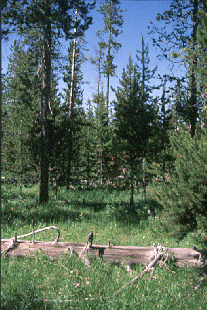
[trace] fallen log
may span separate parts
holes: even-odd
[[[59,242],[55,241],[51,242],[35,241],[18,240],[10,239],[1,239],[1,250],[5,255],[9,257],[14,255],[23,258],[27,256],[32,257],[39,251],[47,255],[54,260],[65,256],[65,254],[71,254],[76,253],[77,255],[82,261],[87,262],[91,259],[94,259],[99,257],[103,258],[106,262],[120,264],[124,264],[130,266],[136,264],[148,265],[156,255],[156,249],[154,246],[150,247],[122,246],[100,245],[94,245],[82,243],[70,242]],[[167,248],[168,252],[172,255],[179,266],[185,266],[183,265],[191,266],[200,264],[201,260],[201,254],[198,249],[184,248]]]
[[[164,258],[168,258],[169,255],[175,259],[179,266],[183,266],[185,265],[190,266],[200,264],[203,256],[205,258],[203,252],[198,250],[196,247],[190,248],[174,248],[166,249],[159,245],[155,248],[155,244],[151,247],[121,246],[112,246],[109,239],[108,245],[93,245],[93,231],[87,237],[88,239],[86,243],[66,242],[58,242],[60,234],[59,227],[51,226],[34,231],[34,222],[33,224],[32,232],[21,236],[14,235],[14,237],[10,239],[1,239],[1,254],[4,254],[8,256],[28,257],[32,257],[39,251],[49,256],[49,258],[56,259],[63,257],[67,254],[71,254],[76,253],[79,259],[88,264],[90,259],[94,259],[99,257],[104,259],[106,262],[118,264],[122,264],[128,268],[128,271],[132,265],[139,264],[148,265],[161,251]],[[35,234],[50,229],[57,229],[57,238],[52,242],[34,241]],[[33,235],[32,241],[20,240],[21,238]]]

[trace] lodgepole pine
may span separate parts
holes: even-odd
[[[3,34],[6,38],[11,31],[18,31],[22,33],[27,29],[31,29],[33,26],[39,28],[43,36],[42,52],[43,50],[42,59],[42,95],[40,111],[41,136],[40,159],[39,197],[39,202],[40,204],[48,201],[49,160],[48,145],[49,138],[48,135],[48,115],[49,103],[51,95],[51,51],[51,38],[54,33],[51,32],[55,30],[58,37],[63,36],[67,39],[71,37],[70,31],[74,28],[71,14],[71,10],[76,7],[77,0],[69,2],[65,0],[48,0],[50,1],[43,0],[28,2],[23,0],[15,2],[11,0],[7,2],[7,7],[5,7],[2,15],[4,24]],[[81,19],[77,27],[79,36],[88,28],[92,21],[92,17],[88,17],[89,11],[95,4],[86,4],[84,0],[78,3],[81,13]]]

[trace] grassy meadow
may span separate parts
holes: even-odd
[[[97,259],[88,266],[84,265],[75,255],[69,258],[69,254],[66,258],[52,261],[45,255],[39,253],[33,258],[9,258],[2,254],[1,259],[1,309],[49,309],[164,309],[207,309],[207,280],[203,280],[203,270],[196,268],[179,268],[174,264],[168,264],[166,268],[155,265],[154,270],[147,273],[133,285],[125,287],[119,294],[115,293],[125,284],[141,273],[144,267],[140,265],[133,267],[131,275],[124,267],[104,263],[101,259]],[[32,231],[32,220],[34,220],[35,230],[51,225],[57,225],[60,229],[60,241],[75,242],[86,242],[85,236],[94,231],[94,244],[107,244],[110,238],[115,245],[151,246],[155,243],[168,247],[191,247],[198,242],[192,233],[187,235],[183,240],[179,241],[168,237],[163,230],[159,220],[159,212],[155,217],[147,212],[152,206],[152,201],[142,202],[140,194],[135,192],[135,209],[131,209],[129,205],[130,191],[106,190],[97,189],[89,191],[71,189],[70,192],[60,188],[57,200],[53,190],[50,191],[50,200],[46,205],[38,206],[38,186],[23,187],[22,198],[19,194],[19,188],[15,186],[4,185],[2,189],[2,212],[1,239],[11,238],[16,231],[19,236]],[[50,230],[35,234],[35,240],[52,241],[56,236],[56,230]],[[32,240],[28,236],[25,240]]]

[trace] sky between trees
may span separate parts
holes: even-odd
[[[121,9],[126,10],[123,14],[124,21],[122,34],[118,36],[117,41],[123,45],[115,56],[114,62],[117,66],[116,73],[116,77],[111,77],[111,85],[115,88],[118,86],[123,68],[128,64],[130,53],[133,60],[136,61],[136,50],[141,51],[142,34],[144,38],[145,44],[149,46],[149,54],[150,60],[149,69],[153,69],[156,65],[158,68],[157,73],[162,75],[165,73],[169,73],[169,63],[157,59],[158,52],[159,52],[157,48],[153,46],[151,37],[149,34],[148,26],[150,25],[150,21],[157,25],[156,17],[158,13],[162,13],[170,8],[170,1],[155,1],[157,0],[150,1],[138,0],[134,1],[126,0],[121,0]],[[101,14],[97,10],[100,6],[99,1],[98,0],[95,9],[91,11],[93,18],[93,23],[85,33],[85,39],[87,43],[86,47],[88,51],[84,53],[86,57],[95,56],[94,47],[97,47],[97,41],[96,32],[103,29],[103,20]],[[94,65],[93,65],[88,61],[83,64],[82,69],[84,82],[87,82],[83,86],[84,91],[83,96],[85,104],[87,100],[92,98],[92,94],[97,90],[97,73]],[[2,63],[3,73],[6,73],[8,62],[8,57],[11,52],[10,48],[16,36],[11,34],[9,42],[2,42]],[[178,72],[179,70],[181,75],[185,70],[185,68],[178,65],[173,68],[175,73],[178,77]],[[67,53],[68,42],[63,41],[61,49],[63,54]],[[109,99],[110,103],[115,97],[114,93],[110,90]],[[63,81],[60,78],[59,85],[60,92],[64,85]],[[103,88],[105,93],[106,83],[105,78],[103,78]],[[155,91],[155,95],[161,95],[162,89]],[[159,83],[156,79],[152,83]]]

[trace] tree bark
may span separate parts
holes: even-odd
[[[48,125],[48,114],[50,97],[51,87],[51,22],[49,18],[51,15],[51,4],[47,3],[45,23],[43,27],[43,56],[42,58],[43,66],[42,95],[41,102],[40,116],[41,132],[40,159],[40,164],[39,187],[39,204],[47,202],[49,198],[48,190],[49,188],[48,184],[49,182],[49,148]]]
[[[146,181],[145,166],[145,159],[144,157],[142,161],[142,165],[143,179],[143,201],[146,201]]]
[[[70,87],[70,102],[69,117],[71,117],[73,113],[74,103],[74,83],[75,69],[75,65],[76,47],[76,42],[77,24],[77,18],[78,10],[77,5],[76,3],[75,18],[74,36],[73,47],[72,64],[71,84]]]
[[[72,154],[72,148],[73,150],[72,143],[72,126],[71,121],[69,121],[68,138],[68,156],[67,160],[68,158],[67,167],[67,176],[66,189],[68,190],[70,186],[71,176],[71,170]]]
[[[198,0],[194,0],[193,3],[193,20],[192,18],[193,23],[192,42],[192,53],[193,57],[191,71],[191,87],[190,106],[190,119],[191,133],[191,137],[194,137],[196,128],[197,118],[198,114],[197,99],[197,90],[196,73],[195,73],[197,65],[197,57],[195,52],[197,41],[198,18],[197,13],[198,15]]]
[[[15,256],[23,258],[28,256],[34,256],[40,249],[51,258],[66,258],[65,254],[69,254],[76,253],[83,261],[88,262],[88,253],[91,258],[103,258],[103,260],[109,263],[113,263],[127,265],[131,266],[135,264],[141,264],[145,265],[152,264],[155,256],[155,247],[122,246],[94,245],[88,247],[87,251],[85,251],[86,247],[86,243],[66,242],[58,242],[58,235],[55,240],[50,242],[37,241],[31,242],[33,241],[19,240],[18,236],[16,242],[13,238],[9,239],[1,239],[1,251],[9,257]],[[179,267],[186,267],[199,266],[201,263],[200,258],[203,256],[200,250],[189,248],[169,248],[168,250],[170,257],[174,257]],[[47,227],[46,229],[52,229],[56,227]],[[163,257],[167,257],[167,252]],[[33,232],[35,235],[38,231]]]
[[[69,117],[69,121],[68,140],[68,157],[67,176],[67,181],[66,188],[69,189],[70,182],[71,178],[71,165],[72,159],[73,145],[72,147],[73,139],[73,135],[72,131],[73,123],[74,101],[74,81],[75,75],[76,47],[77,22],[78,8],[78,2],[77,0],[76,4],[74,28],[74,38],[73,45],[72,64],[72,70],[71,77],[70,90]]]
[[[131,190],[130,201],[130,205],[133,206],[134,202],[134,198],[133,200],[134,196],[134,182],[133,173],[131,176],[130,186]]]
[[[106,109],[107,115],[108,117],[108,113],[109,97],[109,86],[110,74],[109,72],[110,68],[109,68],[111,63],[110,59],[111,55],[110,52],[111,54],[111,46],[110,42],[111,38],[111,28],[109,31],[108,51],[107,60],[107,70],[108,68],[107,72],[108,70],[107,75],[107,79],[106,94]]]

